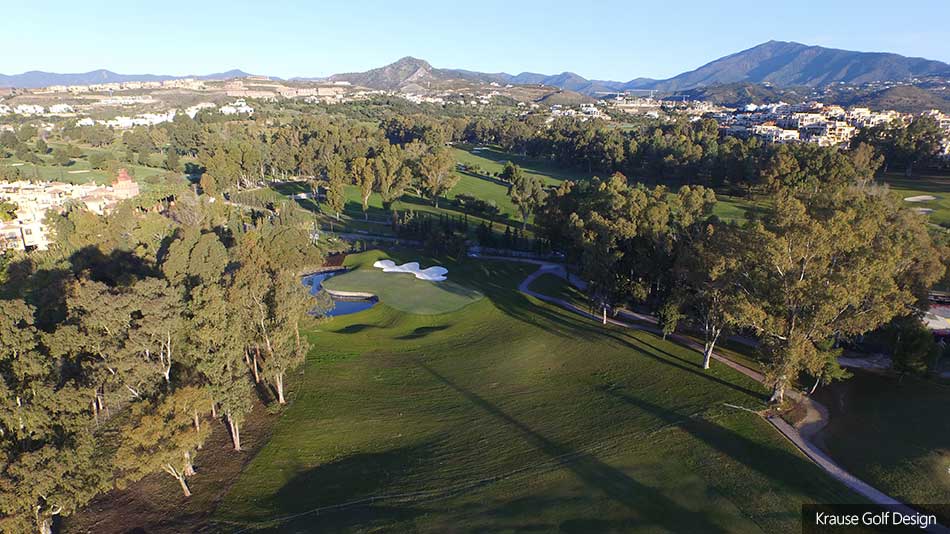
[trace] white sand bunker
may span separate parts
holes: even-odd
[[[374,263],[374,267],[382,269],[385,272],[410,273],[414,275],[417,279],[429,281],[442,281],[446,280],[447,269],[440,266],[434,266],[420,271],[419,262],[411,262],[400,265],[396,265],[392,260],[379,260]]]
[[[931,195],[919,195],[917,196],[905,197],[904,200],[908,202],[924,202],[929,201],[936,200],[936,197]]]
[[[930,214],[934,212],[934,210],[929,208],[912,208],[918,213],[925,214]]]

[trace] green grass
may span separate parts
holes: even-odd
[[[347,256],[345,265],[353,270],[345,274],[335,276],[325,281],[323,286],[331,290],[355,292],[367,292],[376,295],[382,303],[397,310],[415,314],[431,315],[451,312],[484,298],[481,293],[454,281],[457,263],[453,262],[438,262],[412,254],[392,255],[374,251]],[[448,280],[438,282],[419,280],[414,275],[406,273],[386,273],[372,265],[378,259],[391,259],[400,264],[410,261],[418,261],[423,269],[439,263],[449,269]]]
[[[762,408],[766,392],[754,381],[721,365],[705,372],[699,369],[700,355],[645,333],[604,327],[516,292],[516,286],[536,266],[492,261],[468,260],[449,268],[457,281],[482,292],[486,297],[456,312],[439,315],[410,315],[383,304],[358,314],[333,318],[307,334],[312,347],[304,368],[291,378],[291,401],[267,443],[234,484],[217,511],[218,526],[227,532],[254,525],[264,532],[461,532],[564,531],[797,532],[802,502],[854,502],[858,499],[815,467],[758,416],[723,404]]]
[[[464,144],[457,144],[453,151],[458,162],[468,165],[476,164],[484,171],[492,174],[501,172],[506,162],[511,161],[521,167],[527,175],[533,175],[539,177],[548,185],[558,185],[561,181],[568,180],[576,181],[592,177],[594,173],[586,173],[572,168],[568,168],[551,161],[531,158],[506,152],[492,146],[483,146],[478,150],[474,150],[475,146]]]
[[[950,405],[950,386],[909,377],[899,381],[894,377],[885,377],[855,370],[853,378],[819,390],[818,397],[831,411],[830,424],[821,435],[828,450],[844,467],[869,484],[903,502],[925,504],[950,503],[950,427],[947,423],[947,410]]]
[[[560,277],[552,274],[544,274],[535,279],[529,288],[541,294],[562,299],[572,304],[577,308],[595,313],[597,311],[591,309],[589,300],[584,293]],[[756,349],[740,342],[723,337],[716,345],[715,352],[747,367],[761,372],[765,369]],[[701,333],[686,330],[681,326],[677,332],[692,338],[699,343],[703,343]]]
[[[759,208],[754,202],[744,198],[726,195],[716,194],[717,201],[713,209],[713,214],[717,216],[721,219],[730,222],[743,222],[748,214],[756,212]]]
[[[84,158],[74,159],[72,164],[65,166],[60,166],[53,164],[51,155],[37,156],[45,163],[41,164],[26,163],[14,157],[6,158],[0,158],[0,166],[12,166],[20,170],[21,174],[24,179],[38,178],[42,180],[78,184],[86,183],[91,181],[101,185],[111,184],[115,179],[115,175],[102,170],[92,169],[87,160],[89,154],[98,150],[96,149],[83,149]],[[123,166],[138,180],[143,188],[147,189],[146,185],[141,179],[163,174],[166,170],[142,165],[124,164]]]
[[[929,216],[931,222],[946,227],[950,227],[950,176],[944,175],[916,175],[908,178],[899,173],[887,173],[883,180],[890,188],[902,198],[924,195],[935,196],[936,200],[912,203],[904,203],[909,206],[934,210]]]

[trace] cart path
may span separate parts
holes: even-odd
[[[828,424],[830,415],[826,407],[812,398],[791,388],[785,395],[801,404],[806,410],[805,417],[794,427],[778,416],[769,416],[765,418],[807,457],[827,473],[850,489],[874,503],[908,515],[915,515],[919,512],[871,486],[847,471],[833,460],[812,441],[816,434]],[[603,318],[580,308],[566,300],[538,293],[530,288],[533,282],[542,275],[551,274],[575,283],[563,264],[540,260],[499,256],[479,256],[478,259],[503,260],[535,264],[540,267],[524,279],[517,288],[520,292],[542,301],[550,303],[595,321],[602,322]],[[646,324],[637,324],[609,317],[605,320],[613,325],[662,335],[655,317],[622,309],[618,314],[628,320],[637,321]],[[763,374],[714,352],[711,358],[761,383],[766,380]],[[671,334],[668,338],[684,346],[703,352],[703,346],[694,340],[679,334]],[[924,531],[928,532],[950,534],[950,529],[936,523]]]

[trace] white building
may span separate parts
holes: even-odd
[[[254,108],[248,105],[244,99],[239,99],[232,103],[221,107],[218,110],[223,114],[227,115],[240,114],[251,114],[254,112]]]
[[[45,107],[38,105],[22,104],[13,108],[14,113],[22,115],[37,115],[45,113]]]
[[[207,102],[203,102],[189,107],[185,109],[185,113],[189,118],[194,119],[201,110],[206,109],[213,109],[217,107],[214,103]]]
[[[74,113],[74,109],[71,105],[62,103],[50,106],[49,111],[50,114],[63,114]]]

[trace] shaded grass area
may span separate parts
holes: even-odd
[[[534,280],[529,289],[541,294],[562,299],[583,310],[593,313],[598,313],[591,308],[589,300],[584,293],[559,276],[552,274],[543,274]],[[716,345],[715,352],[745,366],[761,372],[765,370],[756,349],[745,344],[723,337]],[[698,343],[703,344],[702,336],[698,333],[680,328],[677,333],[691,338]]]
[[[947,421],[950,404],[950,386],[906,376],[903,380],[854,369],[854,377],[818,390],[817,397],[831,412],[830,424],[820,435],[828,452],[848,470],[866,482],[904,502],[923,504],[945,504],[950,502],[950,425]]]
[[[345,266],[355,270],[329,278],[322,285],[331,290],[358,292],[367,292],[376,295],[384,305],[409,313],[429,315],[445,313],[457,310],[483,298],[481,293],[453,280],[464,277],[457,262],[443,261],[438,262],[409,253],[386,254],[379,251],[369,252],[347,256]],[[441,265],[449,269],[448,280],[438,282],[421,280],[409,273],[386,273],[374,267],[373,262],[381,259],[392,259],[398,264],[410,261],[418,261],[422,269],[435,265]]]
[[[592,177],[594,173],[587,173],[580,170],[563,166],[555,162],[520,155],[506,152],[495,146],[476,146],[459,142],[453,149],[457,161],[466,165],[477,164],[482,170],[492,174],[498,173],[502,171],[506,162],[509,161],[520,166],[526,174],[536,176],[544,181],[545,185],[556,185],[565,180],[580,180]]]
[[[745,198],[727,195],[717,194],[716,197],[717,201],[713,209],[713,214],[726,221],[740,223],[744,221],[748,215],[758,213],[761,208],[753,201]]]
[[[478,532],[527,530],[581,532],[617,530],[730,532],[797,531],[801,502],[854,502],[857,498],[821,472],[756,416],[724,406],[724,402],[756,409],[764,407],[765,391],[754,381],[721,365],[705,373],[699,367],[701,355],[649,334],[601,326],[516,292],[517,284],[537,267],[525,264],[467,260],[454,271],[487,297],[454,313],[432,316],[406,314],[385,306],[331,320],[308,334],[312,347],[304,370],[291,386],[293,402],[276,427],[273,436],[237,482],[217,512],[223,532],[255,524],[258,530],[275,532],[372,531]]]

